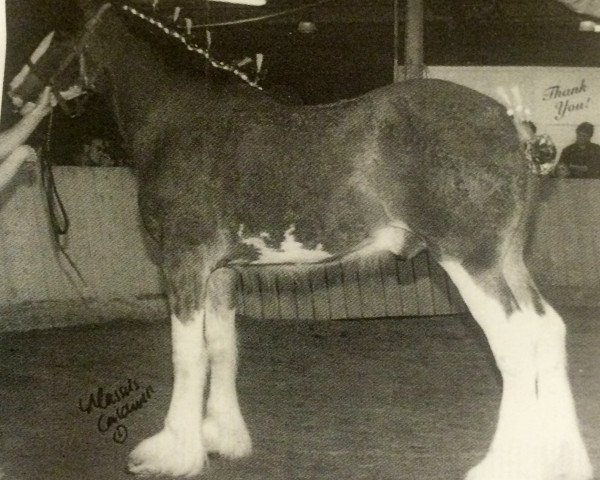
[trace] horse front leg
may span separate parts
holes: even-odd
[[[167,282],[167,287],[171,312],[172,350],[173,372],[174,377],[172,397],[163,428],[159,433],[141,442],[130,455],[128,468],[131,473],[145,475],[192,476],[200,473],[206,461],[206,451],[202,435],[202,410],[207,368],[207,351],[204,338],[205,319],[204,292],[208,276],[206,264],[207,259],[201,254],[176,254],[176,261],[166,261],[163,268]]]
[[[206,307],[206,328],[205,333],[210,369],[210,382],[206,410],[206,417],[203,423],[203,432],[205,444],[208,451],[230,458],[238,458],[250,454],[252,446],[250,437],[241,413],[238,401],[236,386],[237,362],[237,345],[235,319],[235,292],[237,276],[235,271],[225,268],[221,268],[212,273],[208,281]]]

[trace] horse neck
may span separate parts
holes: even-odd
[[[109,100],[113,109],[120,130],[127,144],[131,144],[134,135],[143,125],[145,120],[153,109],[157,107],[157,99],[161,98],[164,91],[169,88],[171,80],[160,57],[149,45],[132,35],[118,17],[111,15],[103,24],[103,28],[99,29],[98,40],[103,56],[102,63],[108,75],[109,91]]]

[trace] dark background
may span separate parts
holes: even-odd
[[[307,104],[329,102],[358,95],[393,81],[394,38],[393,33],[393,0],[337,0],[318,7],[269,21],[212,29],[212,54],[219,59],[232,60],[261,53],[265,54],[263,86],[281,91]],[[579,23],[584,17],[575,14],[555,0],[508,0],[504,1],[474,0],[427,0],[425,16],[425,65],[535,65],[558,66],[600,66],[600,34],[578,32]],[[75,29],[79,16],[74,0],[6,0],[8,37],[5,85],[18,71],[40,40],[52,29]],[[267,7],[251,8],[210,2],[209,11],[202,0],[161,0],[156,15],[165,20],[177,4],[182,7],[181,17],[190,16],[195,24],[244,18],[275,12],[311,3],[311,0],[269,0]],[[55,119],[59,144],[57,163],[70,163],[70,158],[80,147],[82,136],[115,137],[115,129],[110,114],[101,102],[91,101],[82,119],[70,120],[59,113]],[[167,55],[181,64],[203,69],[200,58],[181,55],[172,46]],[[314,20],[318,30],[312,34],[298,33],[297,26],[299,20]],[[9,102],[3,102],[3,128],[17,121]],[[399,61],[403,61],[404,13],[401,8],[400,36],[398,51]],[[147,8],[148,3],[137,0],[136,4]]]

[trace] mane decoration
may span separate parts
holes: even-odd
[[[543,134],[536,134],[525,142],[525,154],[528,161],[530,169],[534,174],[543,176],[552,173],[558,161],[556,146],[550,136]]]
[[[554,170],[558,161],[556,147],[551,137],[546,134],[537,134],[535,125],[531,120],[531,110],[526,105],[521,94],[519,85],[515,85],[508,89],[501,86],[496,89],[496,97],[506,108],[507,115],[511,118],[520,137],[526,158],[528,162],[529,170],[534,174],[542,176],[551,174]]]
[[[135,8],[128,5],[121,5],[122,10],[143,20],[158,29],[163,31],[167,35],[183,44],[188,51],[196,53],[200,55],[214,68],[232,73],[239,78],[245,83],[252,87],[262,91],[264,89],[258,83],[258,81],[251,80],[247,74],[234,66],[218,60],[211,56],[208,50],[202,48],[195,44],[190,42],[186,37],[177,31],[165,25],[160,21],[139,11]]]

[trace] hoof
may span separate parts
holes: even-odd
[[[470,470],[466,477],[466,480],[550,480],[544,478],[539,465],[536,467],[533,462],[526,464],[517,465],[508,463],[497,457],[488,456],[479,464]]]
[[[141,442],[129,456],[128,467],[128,472],[133,474],[147,476],[155,476],[162,475],[174,477],[190,477],[200,474],[206,462],[206,453],[199,435],[195,438],[185,438],[168,429],[164,429],[159,433]]]
[[[568,452],[563,450],[560,454],[554,457],[545,456],[534,450],[527,455],[520,452],[516,455],[512,455],[497,453],[491,453],[479,464],[469,471],[466,480],[593,480],[593,471],[585,450]]]
[[[215,453],[226,458],[234,459],[247,456],[251,453],[252,447],[251,439],[243,420],[240,416],[235,419],[219,420],[213,417],[207,417],[203,423],[203,436],[207,451],[211,453]]]

